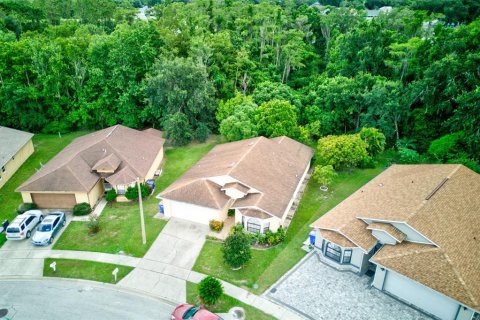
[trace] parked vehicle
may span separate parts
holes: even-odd
[[[55,237],[61,229],[66,223],[66,218],[64,212],[53,212],[44,218],[42,222],[38,227],[32,239],[32,244],[37,245],[47,245],[52,243]]]
[[[190,304],[183,304],[176,307],[171,316],[171,320],[184,320],[188,319],[193,320],[223,320],[219,316],[207,310],[202,307],[195,306]]]
[[[36,225],[43,220],[43,215],[42,211],[38,210],[29,210],[22,214],[17,216],[8,226],[6,230],[6,238],[10,240],[20,240],[30,238],[31,235]]]

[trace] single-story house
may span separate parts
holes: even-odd
[[[15,191],[20,192],[25,203],[35,203],[41,208],[72,208],[75,204],[86,202],[93,207],[102,196],[105,190],[114,188],[119,196],[118,201],[127,200],[123,195],[128,187],[135,184],[137,177],[142,181],[152,178],[163,160],[163,143],[162,132],[154,129],[139,131],[121,125],[117,125],[77,138],[72,142],[19,187]]]
[[[165,217],[176,217],[206,224],[211,220],[225,221],[228,210],[235,210],[235,222],[243,224],[246,230],[253,232],[260,232],[264,233],[268,230],[275,231],[284,224],[288,212],[309,169],[313,153],[312,149],[290,138],[284,136],[271,139],[260,137],[217,145],[197,163],[158,196],[162,201]]]
[[[366,272],[373,275],[373,286],[439,319],[452,320],[480,320],[480,175],[461,165],[447,164],[427,165],[393,165],[361,188],[312,224],[316,233],[315,246],[322,261],[340,270],[346,270],[362,274]]]
[[[14,174],[18,169],[34,152],[34,147],[32,141],[33,134],[26,132],[6,127],[0,126],[0,188],[2,188],[5,184]]]

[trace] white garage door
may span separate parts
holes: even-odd
[[[453,300],[435,291],[392,271],[388,271],[386,275],[384,286],[384,290],[405,301],[438,317],[443,320],[451,320],[455,319],[458,310],[459,304]]]
[[[199,206],[180,202],[169,200],[164,200],[164,204],[167,216],[170,214],[171,216],[186,220],[204,224],[209,224],[210,220],[220,220],[220,210],[209,208]]]

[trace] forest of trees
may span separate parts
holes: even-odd
[[[124,0],[0,0],[0,125],[36,132],[52,133],[101,128],[119,123],[136,128],[151,126],[163,129],[174,144],[185,144],[193,139],[204,140],[211,133],[221,133],[228,141],[261,135],[270,136],[287,135],[305,141],[333,134],[356,133],[363,127],[375,127],[385,134],[387,145],[427,153],[440,145],[441,161],[478,161],[480,156],[480,3],[476,0],[415,0],[319,1],[324,5],[300,0],[273,1],[193,0],[188,2]],[[370,20],[366,19],[366,8],[377,8],[386,5],[394,6],[392,11]],[[136,19],[137,6],[152,5],[148,22]]]

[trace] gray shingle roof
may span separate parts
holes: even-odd
[[[26,132],[6,127],[0,126],[0,167],[4,166],[33,136],[33,134]]]

